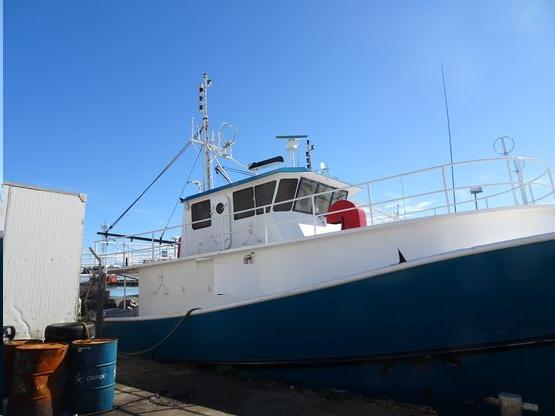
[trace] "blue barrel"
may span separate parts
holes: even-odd
[[[72,341],[70,352],[70,385],[72,405],[72,411],[78,414],[110,410],[113,404],[116,372],[117,350],[117,339],[89,339]]]

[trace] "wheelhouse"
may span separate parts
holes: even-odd
[[[181,257],[197,254],[264,243],[285,241],[337,230],[338,226],[325,223],[319,215],[327,213],[330,206],[335,202],[348,197],[348,191],[344,189],[348,184],[303,168],[282,168],[183,199],[184,210]]]

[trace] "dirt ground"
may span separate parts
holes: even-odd
[[[283,415],[294,416],[324,416],[328,415],[369,416],[419,416],[438,415],[434,410],[426,407],[398,403],[391,401],[374,400],[341,392],[325,391],[311,391],[277,382],[253,381],[230,372],[216,369],[202,369],[179,363],[163,364],[142,358],[121,356],[118,358],[116,395],[114,404],[115,409],[105,414],[122,416],[138,415],[175,416],[195,415],[212,416],[220,415],[271,416]]]

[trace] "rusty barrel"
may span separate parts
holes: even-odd
[[[68,344],[54,343],[28,343],[15,348],[10,407],[9,416],[50,416],[58,414],[61,409],[65,378],[65,359],[68,348]]]
[[[3,343],[3,362],[4,378],[3,393],[3,397],[9,397],[11,393],[11,385],[14,363],[15,348],[22,345],[29,343],[42,343],[42,340],[32,339],[15,339],[17,340],[8,341]]]
[[[70,374],[70,388],[72,403],[71,411],[78,414],[102,411],[108,410],[112,408],[114,395],[117,354],[117,339],[90,339],[88,340],[77,340],[72,342],[70,352],[71,369]]]

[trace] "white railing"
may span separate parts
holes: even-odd
[[[551,171],[545,163],[537,159],[516,157],[512,158],[484,159],[445,164],[348,186],[344,188],[248,209],[227,214],[212,215],[210,228],[219,227],[218,231],[209,236],[196,239],[187,238],[182,242],[162,242],[162,236],[181,235],[181,225],[95,242],[95,249],[104,259],[105,264],[129,266],[156,261],[162,261],[178,257],[179,245],[184,255],[198,254],[190,248],[201,242],[213,242],[217,236],[221,242],[213,251],[227,250],[226,241],[239,241],[246,236],[254,234],[262,237],[263,245],[275,242],[272,238],[272,227],[277,229],[288,223],[310,224],[314,229],[307,237],[325,232],[326,212],[314,212],[320,200],[330,198],[332,193],[342,190],[349,191],[349,199],[366,212],[368,226],[420,217],[451,214],[457,212],[520,205],[530,205],[555,202],[555,189]],[[291,203],[292,207],[301,200],[308,200],[313,214],[296,214],[284,221],[268,221],[269,216],[265,211],[268,206],[273,213],[273,206]],[[224,223],[228,226],[234,222],[233,215],[244,212],[252,212],[257,209],[265,210],[257,224],[251,224],[248,228],[231,231],[224,229]],[[452,168],[454,172],[456,187],[449,187]],[[148,238],[148,242],[137,242],[136,237]],[[189,231],[192,224],[208,221],[204,219],[186,225]],[[487,167],[487,171],[482,171],[481,167]]]

